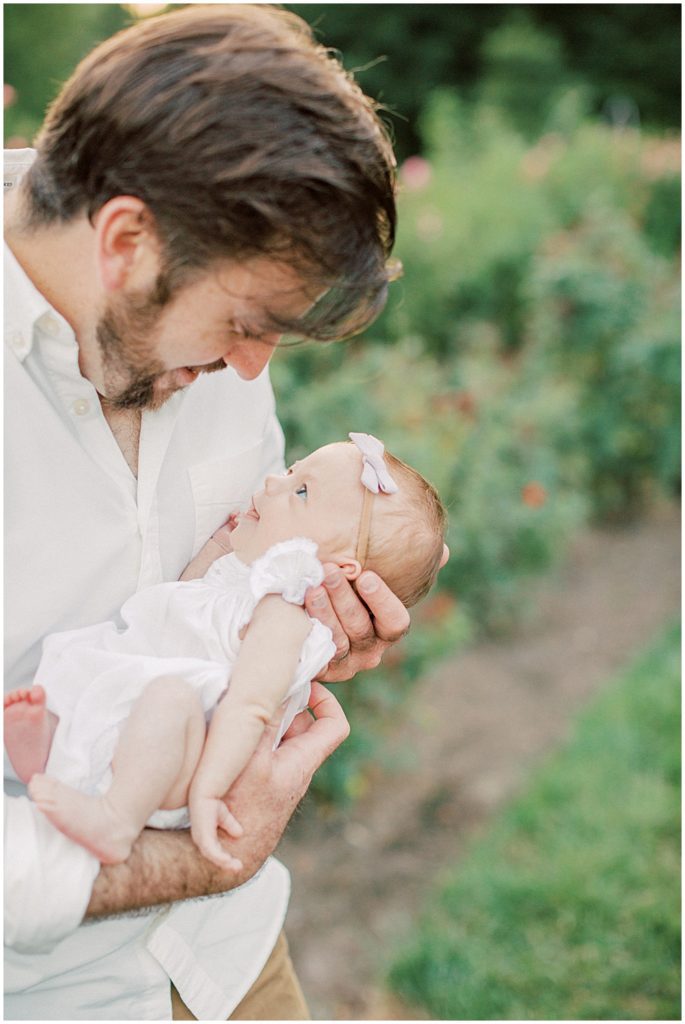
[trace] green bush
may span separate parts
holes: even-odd
[[[544,129],[552,108],[569,85],[562,46],[558,36],[537,27],[526,11],[514,8],[503,23],[485,39],[483,49],[483,72],[477,87],[477,94],[481,104],[494,106],[504,114],[507,120],[526,138],[537,138]]]
[[[419,336],[428,351],[447,358],[459,350],[462,332],[471,320],[489,319],[497,328],[504,346],[513,350],[521,344],[524,318],[523,289],[536,246],[551,225],[546,204],[540,201],[535,183],[526,180],[520,169],[527,149],[522,139],[493,114],[475,120],[452,94],[440,92],[433,97],[424,122],[429,157],[425,164],[426,184],[415,183],[410,162],[403,168],[397,252],[405,268],[404,280],[396,286],[387,310],[373,333],[394,340],[410,334]]]
[[[652,186],[651,193],[644,212],[644,228],[645,234],[655,251],[666,258],[676,257],[680,250],[682,226],[681,205],[682,207],[681,181],[679,176],[670,173],[664,177],[657,179]]]
[[[531,304],[535,311],[531,335],[551,355],[560,372],[578,384],[579,446],[587,455],[590,466],[588,485],[596,513],[601,517],[625,517],[638,511],[657,483],[668,492],[677,490],[680,470],[680,428],[678,412],[680,389],[680,356],[677,276],[675,268],[656,256],[628,218],[609,209],[589,205],[585,216],[575,228],[551,238],[537,261],[531,279]]]

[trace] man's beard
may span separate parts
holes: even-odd
[[[148,296],[142,298],[122,297],[108,304],[96,327],[96,335],[102,357],[105,392],[104,399],[111,408],[122,410],[157,410],[182,386],[165,380],[163,388],[158,385],[169,373],[160,361],[150,357],[152,332],[159,320],[165,306]],[[225,369],[226,365],[222,359],[212,363],[187,369],[207,373]]]

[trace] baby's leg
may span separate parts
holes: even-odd
[[[6,695],[4,699],[4,741],[8,756],[18,777],[22,782],[27,783],[34,774],[43,771],[47,762],[54,733],[58,720],[56,716],[47,710],[45,690],[40,686],[35,685],[29,689],[18,689]]]
[[[199,700],[189,685],[174,677],[166,677],[151,682],[135,704],[119,738],[112,765],[113,779],[109,790],[101,797],[88,796],[48,776],[35,775],[29,786],[30,794],[40,808],[61,831],[91,851],[104,863],[119,863],[128,857],[133,843],[154,811],[163,807],[182,807],[186,801],[189,784],[203,748],[206,732],[204,717]]]

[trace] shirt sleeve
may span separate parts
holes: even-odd
[[[99,861],[93,855],[58,831],[26,796],[5,796],[4,825],[5,832],[4,885],[5,945],[23,953],[46,953],[79,926],[86,912],[93,883],[100,869]]]

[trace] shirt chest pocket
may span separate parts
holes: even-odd
[[[253,493],[263,486],[263,446],[259,444],[240,454],[194,465],[188,469],[195,511],[195,527],[192,557],[194,557],[205,542],[226,520],[231,512],[246,508]]]

